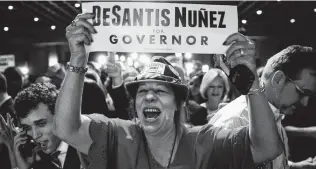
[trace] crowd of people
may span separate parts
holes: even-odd
[[[147,169],[162,168],[201,169],[212,168],[216,169],[272,168],[276,169],[291,168],[303,169],[308,168],[316,168],[316,159],[313,155],[304,160],[293,161],[288,141],[287,132],[299,134],[316,133],[316,129],[312,127],[302,129],[282,124],[282,120],[289,115],[300,113],[309,106],[316,93],[316,50],[309,46],[292,45],[271,56],[264,67],[257,68],[255,62],[255,43],[239,32],[228,36],[223,45],[229,46],[225,54],[227,66],[231,68],[243,64],[252,72],[255,78],[249,91],[245,96],[241,94],[220,67],[215,65],[204,73],[200,62],[196,62],[193,72],[188,75],[175,56],[161,57],[156,55],[141,71],[131,68],[123,70],[120,64],[110,59],[101,67],[90,61],[86,53],[85,46],[93,43],[91,34],[98,34],[92,25],[87,21],[95,16],[91,13],[79,14],[66,29],[66,35],[69,45],[71,56],[67,65],[58,64],[49,68],[46,74],[31,81],[26,79],[16,67],[7,68],[0,77],[0,169],[32,169],[55,169],[59,168],[70,169],[113,169]],[[114,56],[114,52],[108,52],[109,58]]]

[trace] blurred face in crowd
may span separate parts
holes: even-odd
[[[174,125],[174,117],[176,106],[175,96],[171,86],[163,83],[155,82],[146,82],[140,84],[136,95],[135,105],[138,117],[145,132],[152,134],[164,133]]]
[[[210,83],[209,87],[206,92],[207,100],[208,98],[207,104],[212,108],[217,109],[218,106],[222,99],[224,91],[224,82],[222,78],[218,76]]]
[[[282,90],[280,90],[279,98],[277,98],[279,103],[278,107],[279,107],[280,111],[284,113],[285,114],[292,114],[296,110],[303,107],[306,107],[309,101],[310,97],[316,93],[316,71],[313,71],[309,69],[303,69],[296,80],[293,80],[289,78],[284,75],[284,80],[282,81],[285,81],[283,85]]]
[[[193,76],[189,83],[189,88],[192,95],[194,96],[198,95],[200,91],[201,80],[202,79],[198,78],[198,76],[194,76],[194,78]]]
[[[193,68],[193,72],[197,72],[202,70],[202,66],[199,64],[194,64]]]
[[[29,114],[24,118],[20,119],[22,127],[26,130],[27,134],[33,138],[33,139],[41,145],[43,152],[49,154],[55,151],[60,143],[61,142],[59,138],[54,135],[52,131],[53,123],[53,116],[47,105],[40,103],[36,109],[31,110]]]

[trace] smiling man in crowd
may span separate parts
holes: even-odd
[[[80,169],[80,162],[76,150],[62,141],[52,132],[54,112],[55,103],[58,95],[58,91],[55,86],[49,83],[36,83],[18,93],[15,99],[14,106],[17,116],[20,120],[23,131],[15,136],[14,140],[16,159],[19,169],[27,169],[31,167],[35,169],[40,168],[51,169],[49,168],[56,169],[65,168],[74,169]],[[39,153],[40,159],[35,157],[27,158],[21,153],[19,147],[27,142],[27,136],[31,137],[36,142],[40,144],[41,150]]]

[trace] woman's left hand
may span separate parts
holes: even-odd
[[[227,38],[223,44],[224,45],[232,45],[227,49],[226,53],[227,63],[230,68],[232,68],[238,65],[242,64],[248,67],[254,74],[257,79],[256,67],[255,56],[255,43],[251,40],[245,36],[240,33],[235,33],[227,37]]]

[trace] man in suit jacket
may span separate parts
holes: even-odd
[[[8,113],[12,116],[10,117],[15,117],[13,105],[13,101],[11,97],[8,93],[7,90],[8,86],[7,85],[7,81],[5,76],[1,73],[0,74],[0,115],[3,115],[1,116],[6,117],[7,112]]]

